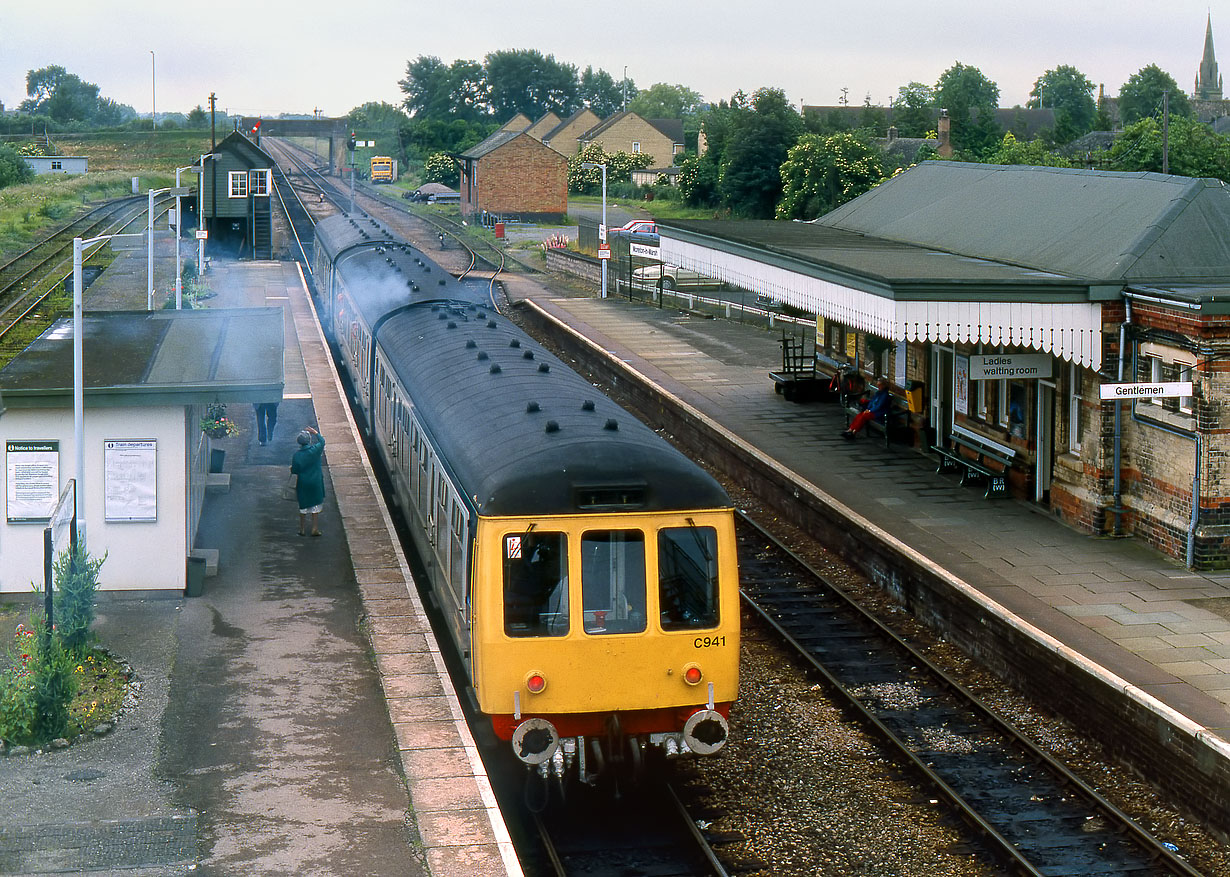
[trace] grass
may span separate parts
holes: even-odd
[[[121,710],[128,690],[129,676],[124,666],[106,652],[95,648],[75,667],[76,693],[69,706],[69,727],[67,733],[69,739],[88,732],[102,722],[113,721]],[[4,651],[0,653],[0,660],[7,662],[13,657],[8,651],[18,625],[30,619],[30,602],[0,602],[0,636],[4,645]]]
[[[680,200],[657,199],[653,201],[619,198],[611,198],[608,194],[607,205],[608,209],[619,207],[623,209],[640,211],[655,219],[713,219],[715,212],[713,208],[701,208],[685,206]],[[569,205],[585,206],[600,209],[602,204],[601,196],[569,194]]]

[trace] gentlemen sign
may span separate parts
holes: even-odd
[[[1053,358],[1050,354],[1028,354],[1012,353],[1005,354],[971,355],[969,359],[969,379],[974,380],[1027,379],[1051,378]]]
[[[1133,384],[1129,383],[1101,384],[1100,389],[1100,399],[1105,400],[1151,398],[1176,397],[1188,397],[1193,395],[1193,382],[1161,382],[1153,384]]]

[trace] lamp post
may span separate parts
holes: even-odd
[[[105,234],[88,240],[75,238],[73,242],[73,322],[74,366],[73,374],[74,440],[76,478],[75,516],[79,545],[86,546],[85,502],[84,444],[83,327],[83,247],[105,240],[120,238],[141,239],[141,234]]]
[[[197,168],[198,177],[197,196],[198,231],[197,240],[198,245],[197,256],[197,271],[198,277],[203,275],[205,266],[204,257],[205,238],[200,233],[204,228],[203,197],[203,182],[204,160],[211,158],[216,158],[216,153],[200,155]],[[216,205],[211,205],[211,209],[216,210]]]
[[[147,232],[148,236],[147,249],[147,310],[153,310],[154,285],[153,281],[154,271],[153,246],[154,228],[154,196],[170,193],[177,197],[177,204],[179,196],[190,193],[190,188],[170,187],[170,188],[154,189],[148,190],[148,217]],[[177,234],[179,220],[177,215]],[[176,240],[176,247],[178,250],[178,240]]]
[[[175,233],[175,272],[176,310],[182,309],[182,268],[180,246],[181,231],[182,227],[181,196],[178,192],[180,188],[180,175],[182,171],[192,169],[193,165],[180,168],[176,168],[176,184]]]
[[[154,50],[150,50],[151,58],[151,112],[152,130],[156,133],[156,58]]]
[[[602,176],[602,218],[599,237],[601,245],[607,243],[607,167],[606,163],[590,162],[582,162],[580,166],[584,169],[600,168]],[[600,296],[603,300],[608,297],[608,270],[607,263],[610,259],[600,259],[601,265],[601,291]]]

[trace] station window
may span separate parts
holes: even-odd
[[[1082,411],[1081,379],[1082,377],[1080,364],[1070,362],[1069,366],[1068,389],[1068,421],[1067,428],[1069,452],[1079,457],[1081,449]]]
[[[523,533],[505,535],[503,542],[503,586],[505,633],[512,637],[562,636],[569,632],[569,622],[567,537],[565,533],[528,531]]]
[[[1152,383],[1185,382],[1194,380],[1196,357],[1192,352],[1169,346],[1150,342],[1141,343],[1137,379],[1143,381]],[[1189,396],[1183,397],[1166,397],[1150,399],[1151,403],[1166,410],[1188,415],[1193,415],[1193,398]]]
[[[230,198],[246,198],[248,195],[248,175],[246,171],[230,171],[228,174],[228,189]]]
[[[716,532],[712,527],[692,526],[659,530],[658,546],[660,622],[663,630],[683,630],[715,627],[719,620],[719,604]]]
[[[63,170],[62,162],[58,160],[51,160],[51,170]]]
[[[601,530],[584,532],[581,542],[581,568],[584,626],[587,633],[596,635],[640,632],[646,629],[645,607],[646,603],[645,538],[640,530]]]
[[[251,194],[254,196],[269,196],[271,191],[271,169],[257,169],[249,171],[249,181]]]

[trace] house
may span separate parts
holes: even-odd
[[[622,152],[651,155],[656,165],[675,164],[675,156],[685,151],[682,119],[664,119],[646,120],[634,112],[624,111],[615,114],[578,137],[579,148],[583,149],[591,143],[598,143],[606,153]]]
[[[1009,492],[1091,534],[1129,535],[1195,568],[1226,568],[1230,561],[1230,376],[1221,357],[1230,347],[1230,188],[1219,180],[1164,175],[936,161],[920,163],[812,223],[659,221],[662,260],[775,299],[817,317],[816,349],[827,361],[852,364],[870,381],[882,377],[902,389],[922,387],[923,401],[914,418],[928,446],[951,450],[974,445],[1012,458],[1003,475]]]
[[[88,158],[83,156],[30,156],[22,155],[23,160],[37,175],[56,174],[83,174],[88,172]]]
[[[560,118],[553,112],[547,112],[532,124],[524,130],[530,136],[540,141],[544,140],[544,136],[555,128],[560,124]]]
[[[567,211],[567,188],[568,162],[567,158],[526,133],[500,130],[455,158],[461,166],[460,186],[462,215],[469,216],[488,214],[540,219],[561,219]]]
[[[240,257],[270,260],[273,256],[273,225],[271,204],[273,159],[237,129],[215,146],[213,158],[206,160],[200,182],[201,212],[212,249],[219,247]]]
[[[575,113],[567,119],[559,123],[556,127],[539,138],[546,145],[567,157],[575,155],[579,150],[578,137],[599,124],[601,120],[592,110],[587,107]]]
[[[665,177],[668,185],[677,185],[680,168],[675,166],[644,169],[634,169],[631,173],[631,182],[636,185],[643,186],[657,185],[660,177]]]
[[[521,113],[518,113],[498,129],[498,131],[520,132],[524,131],[530,127],[532,123],[528,117]]]

